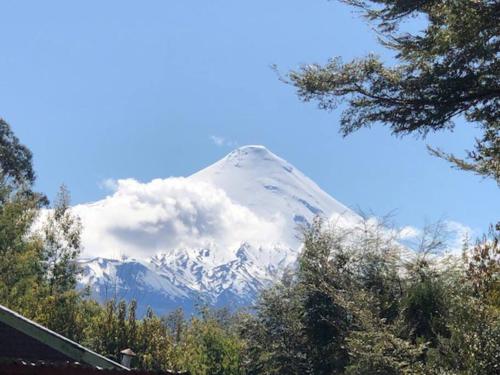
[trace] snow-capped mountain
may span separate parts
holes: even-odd
[[[83,272],[81,284],[90,286],[95,295],[103,299],[114,297],[137,300],[142,310],[149,304],[160,314],[180,306],[190,311],[196,302],[235,306],[247,304],[254,299],[259,290],[277,278],[284,268],[293,264],[300,250],[299,227],[308,225],[316,215],[348,222],[355,222],[359,217],[318,187],[315,183],[294,167],[262,146],[245,146],[235,150],[214,164],[186,178],[155,179],[147,184],[128,179],[112,182],[114,193],[101,201],[75,207],[84,225],[83,241],[87,258],[82,260]]]

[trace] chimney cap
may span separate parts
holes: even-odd
[[[125,349],[120,352],[121,354],[129,356],[134,357],[136,356],[136,352],[135,354],[130,348],[126,348],[128,349]]]

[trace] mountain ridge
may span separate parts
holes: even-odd
[[[107,247],[124,255],[123,259],[106,259],[105,255],[82,260],[83,274],[80,285],[89,285],[96,298],[106,299],[111,289],[113,297],[129,299],[136,298],[143,312],[146,303],[162,314],[180,305],[190,312],[196,301],[218,306],[229,303],[233,306],[242,306],[252,302],[262,288],[276,280],[287,267],[293,266],[301,247],[296,227],[309,225],[316,215],[328,219],[335,217],[346,222],[357,220],[358,216],[328,194],[298,169],[263,146],[250,145],[238,148],[210,166],[185,178],[158,179],[142,184],[134,180],[120,180],[114,193],[101,201],[77,207],[85,228],[87,222],[96,232],[84,233],[84,245],[96,254],[102,254],[103,250],[96,247]],[[109,215],[110,219],[99,226],[95,223]]]

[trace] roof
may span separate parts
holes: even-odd
[[[72,360],[72,361],[88,365],[93,367],[105,369],[112,369],[129,371],[128,368],[103,356],[98,354],[83,346],[43,326],[28,319],[4,306],[0,305],[0,323],[7,325],[51,349]],[[40,358],[41,361],[46,358]]]
[[[14,362],[2,363],[0,365],[0,373],[12,375],[65,375],[69,374],[74,375],[118,375],[123,374],[122,370],[116,369],[100,369],[93,367],[87,367],[74,363],[46,364],[48,363],[33,363],[21,361],[12,361]],[[131,370],[126,374],[135,375],[189,375],[189,372],[161,371],[135,370]]]

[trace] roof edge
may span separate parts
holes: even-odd
[[[105,369],[117,369],[129,371],[128,368],[97,353],[37,323],[13,311],[0,304],[0,321],[16,329],[38,341],[62,353],[78,362]]]

